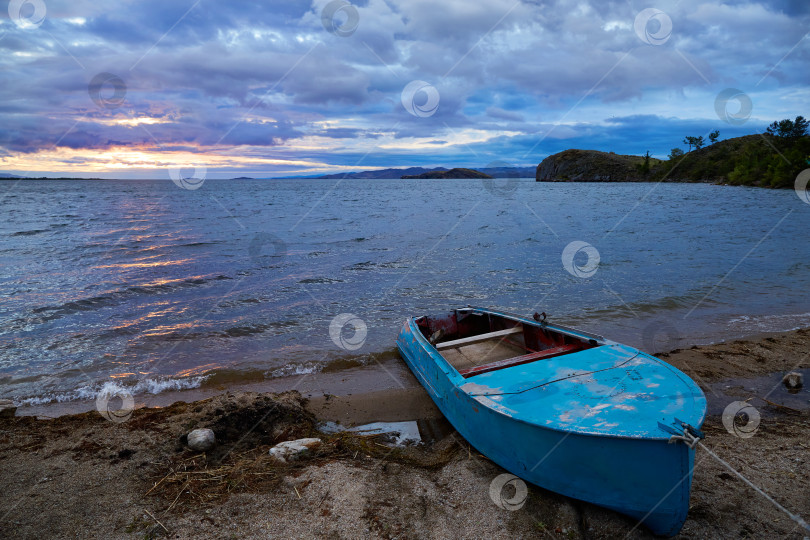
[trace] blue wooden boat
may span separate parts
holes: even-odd
[[[451,424],[476,449],[508,471],[543,488],[623,513],[642,522],[655,534],[672,536],[681,529],[688,511],[695,450],[707,407],[702,390],[685,374],[665,362],[633,348],[588,333],[545,322],[545,316],[523,317],[483,308],[467,307],[439,317],[414,317],[407,319],[396,343],[405,361]]]

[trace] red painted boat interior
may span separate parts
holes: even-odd
[[[466,378],[480,374],[572,353],[591,348],[597,345],[595,340],[582,339],[555,331],[541,325],[525,325],[517,321],[494,314],[477,312],[473,310],[457,310],[444,317],[421,317],[416,320],[417,325],[425,338],[438,347],[449,342],[465,339],[519,327],[521,331],[488,339],[487,342],[495,348],[500,342],[525,352],[512,357],[489,361],[484,356],[477,365],[463,367],[453,366]]]

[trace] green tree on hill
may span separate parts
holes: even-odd
[[[646,177],[650,173],[651,167],[651,162],[650,160],[651,156],[648,150],[643,158],[643,162],[636,164],[636,169],[641,175]]]
[[[694,143],[694,137],[688,136],[686,136],[683,141],[683,145],[684,144],[688,145],[688,149],[687,152],[690,152]]]
[[[676,147],[672,149],[668,157],[670,161],[671,160],[675,160],[680,158],[684,156],[685,152],[681,149]]]
[[[777,138],[795,140],[807,135],[810,124],[803,116],[798,116],[792,121],[789,119],[784,119],[780,121],[775,121],[766,129],[766,133]]]
[[[688,145],[690,152],[693,146],[697,151],[705,145],[705,141],[703,136],[693,137],[695,136],[688,136],[684,138],[683,143]]]
[[[719,130],[710,131],[706,142],[703,137],[686,136],[683,141],[690,151],[685,153],[681,148],[673,148],[669,155],[669,160],[665,165],[654,164],[649,176],[654,179],[666,178],[675,181],[716,182],[727,182],[732,184],[782,188],[792,188],[799,172],[810,166],[810,121],[802,116],[772,122],[763,133],[731,138],[719,142]],[[704,151],[691,153],[691,149],[702,149]]]
[[[758,144],[750,143],[744,148],[728,178],[731,183],[748,185],[761,185],[773,187],[792,187],[798,174],[807,167],[806,157],[810,151],[810,137],[808,131],[810,124],[803,116],[797,116],[794,120],[786,119],[773,122],[766,130],[765,135],[770,137],[771,142],[766,138]]]

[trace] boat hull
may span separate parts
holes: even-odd
[[[488,403],[486,398],[471,395],[460,388],[464,380],[422,336],[413,320],[409,318],[397,340],[397,346],[403,358],[433,400],[454,428],[477,450],[508,471],[542,488],[617,511],[640,521],[656,534],[672,536],[680,530],[687,516],[695,451],[683,443],[671,444],[665,439],[598,436],[548,428],[516,419]]]

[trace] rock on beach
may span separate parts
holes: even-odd
[[[322,442],[320,438],[305,438],[294,440],[281,442],[269,450],[269,454],[277,461],[283,463],[296,460],[321,446]]]
[[[190,432],[187,437],[187,443],[189,448],[196,451],[207,451],[211,449],[215,446],[216,442],[215,433],[210,429],[204,428],[202,429],[196,429]]]

